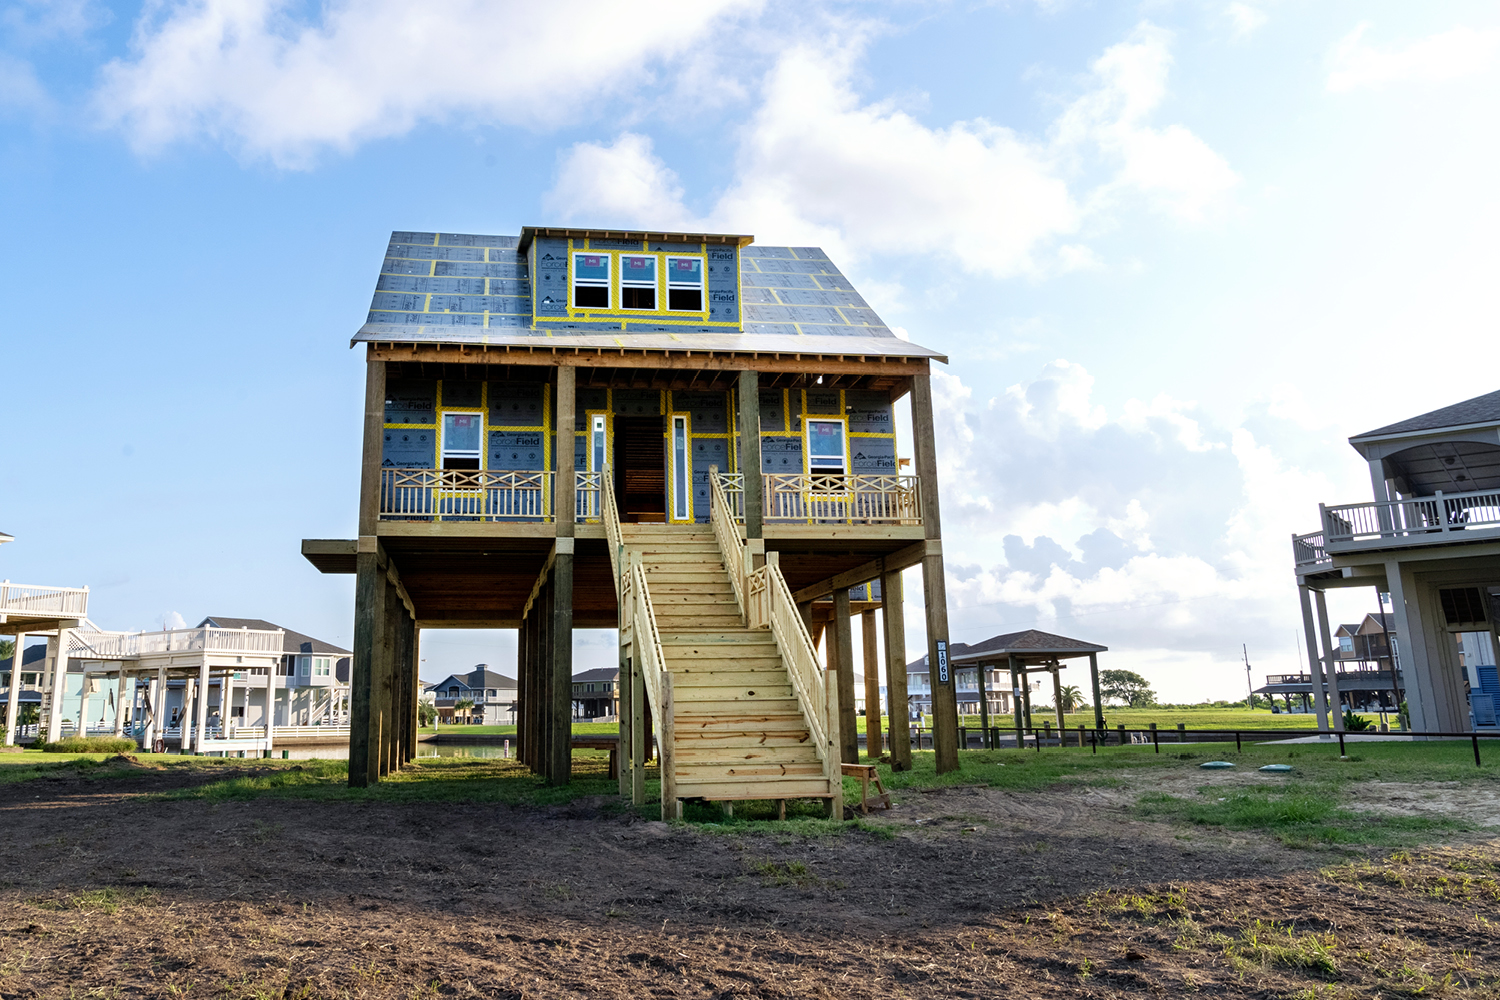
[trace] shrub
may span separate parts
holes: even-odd
[[[1374,729],[1376,724],[1369,718],[1354,714],[1351,709],[1345,708],[1344,713],[1344,729],[1349,732],[1361,732]]]
[[[41,744],[40,749],[46,752],[61,753],[126,753],[137,749],[137,742],[131,738],[107,736],[81,737],[74,736],[65,738],[55,742]]]

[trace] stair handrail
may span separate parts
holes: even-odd
[[[740,614],[747,619],[746,576],[749,570],[746,553],[746,544],[740,537],[739,529],[731,510],[723,482],[716,466],[710,466],[709,479],[711,490],[710,520],[732,587]]]
[[[647,586],[647,580],[640,552],[630,552],[625,579],[626,595],[629,605],[634,656],[642,675],[646,689],[658,740],[665,746],[671,734],[664,732],[663,701],[664,678],[666,673],[665,660],[653,607]]]
[[[765,564],[750,574],[748,580],[751,627],[770,628],[809,726],[812,742],[830,780],[841,780],[839,749],[833,745],[832,729],[827,683],[817,659],[816,649],[787,583],[779,567],[779,552],[767,552]]]
[[[601,518],[604,524],[617,599],[622,597],[622,583],[620,561],[624,546],[623,535],[617,502],[613,485],[613,469],[607,464],[601,475],[600,491],[602,499],[601,504]]]

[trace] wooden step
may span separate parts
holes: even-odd
[[[679,738],[685,738],[690,732],[719,736],[733,734],[752,734],[758,736],[762,734],[806,734],[809,726],[800,711],[796,713],[763,713],[752,716],[740,715],[733,718],[708,716],[689,718],[679,717],[675,718],[674,730]]]
[[[695,728],[676,731],[676,744],[678,748],[722,748],[734,750],[744,750],[763,747],[803,747],[816,756],[815,749],[810,747],[810,734],[804,725],[800,731],[739,733],[735,732],[706,732]]]
[[[791,686],[787,673],[780,666],[760,669],[739,669],[737,663],[734,669],[716,669],[691,668],[672,671],[675,688],[699,688],[708,686],[727,687],[746,687],[757,690],[777,686],[785,688],[790,694]]]
[[[761,649],[778,655],[775,639],[768,630],[753,630],[743,628],[735,630],[723,630],[716,632],[677,633],[659,629],[663,646],[684,647],[699,651],[704,655],[728,655],[751,652]]]
[[[714,746],[698,747],[679,744],[674,751],[676,761],[680,764],[710,764],[731,765],[737,762],[752,763],[784,763],[821,765],[814,748],[806,745],[749,747]]]
[[[661,593],[652,592],[650,596],[654,608],[686,606],[700,607],[705,606],[718,606],[738,609],[731,590],[726,586],[722,591],[701,589],[685,590],[681,592]]]
[[[687,724],[693,724],[706,717],[718,722],[740,722],[755,725],[762,716],[774,716],[801,717],[800,703],[794,698],[730,698],[727,691],[725,697],[709,699],[700,698],[680,699],[674,710],[674,715]]]
[[[798,763],[752,762],[725,764],[704,763],[684,766],[680,761],[673,770],[679,780],[724,781],[758,778],[823,777],[822,763],[815,760],[811,763],[805,762]]]
[[[829,798],[830,793],[827,781],[796,778],[757,783],[749,786],[742,782],[678,784],[678,798],[699,798],[714,801],[774,801],[780,799]]]
[[[789,684],[784,681],[778,684],[751,686],[727,686],[713,685],[695,686],[685,685],[673,689],[676,693],[675,711],[687,718],[700,717],[706,713],[698,707],[707,703],[749,706],[760,706],[779,703],[796,704],[795,694]]]

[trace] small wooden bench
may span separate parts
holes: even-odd
[[[861,809],[867,816],[872,805],[888,809],[892,808],[888,791],[884,789],[876,765],[841,764],[843,775],[859,778],[861,783]],[[873,780],[878,794],[872,799],[869,793],[869,786]]]
[[[617,780],[619,773],[618,766],[619,740],[617,736],[598,735],[594,736],[575,736],[570,739],[571,749],[588,749],[605,750],[609,751],[608,778]]]

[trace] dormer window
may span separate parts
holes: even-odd
[[[573,307],[581,309],[610,309],[610,256],[606,254],[574,253],[573,258]]]
[[[656,268],[657,260],[655,256],[622,255],[620,259],[620,278],[622,309],[655,310],[657,293]]]
[[[701,258],[691,257],[669,257],[666,261],[669,310],[701,312],[703,308],[703,263]]]

